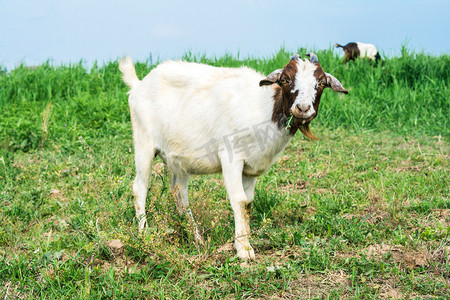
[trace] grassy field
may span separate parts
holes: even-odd
[[[226,298],[285,299],[336,298],[353,299],[402,298],[411,299],[448,299],[450,295],[450,129],[450,55],[434,56],[411,52],[403,47],[401,56],[386,59],[377,65],[361,60],[344,65],[333,49],[316,52],[324,69],[338,78],[350,92],[345,98],[329,90],[323,94],[319,115],[310,126],[320,140],[311,142],[298,133],[275,165],[258,180],[251,218],[252,233],[251,241],[256,253],[256,262],[245,263],[236,258],[232,247],[234,225],[232,213],[220,175],[192,177],[189,194],[193,211],[206,241],[205,246],[195,244],[188,221],[177,214],[175,204],[168,191],[170,174],[158,158],[155,162],[147,205],[149,228],[144,235],[138,234],[131,189],[134,172],[132,136],[125,85],[121,81],[116,61],[87,71],[81,65],[61,66],[42,65],[32,70],[22,66],[0,76],[0,296],[4,299],[95,299],[104,298],[219,299]],[[187,53],[183,59],[221,66],[249,66],[266,74],[284,65],[292,54],[282,49],[272,57],[239,59],[229,56],[210,58]],[[154,65],[143,62],[136,65],[141,79]],[[308,49],[298,49],[298,53],[306,53]]]

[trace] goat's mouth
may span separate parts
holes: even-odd
[[[292,113],[292,115],[294,118],[297,124],[299,124],[299,126],[308,126],[311,121],[316,117],[316,114],[312,114],[311,116],[306,116],[302,114],[298,114]]]
[[[309,109],[305,111],[302,111],[296,107],[296,108],[291,109],[291,113],[294,118],[299,125],[304,125],[308,124],[316,117],[317,113],[314,111],[312,111]]]

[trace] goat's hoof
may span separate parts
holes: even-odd
[[[139,228],[139,233],[144,233],[146,231],[147,227],[147,221],[145,217],[144,217],[139,221],[138,230]]]
[[[240,259],[245,260],[255,260],[255,256],[254,249],[250,246],[243,246],[238,248],[240,248],[241,249],[237,249],[237,255]]]

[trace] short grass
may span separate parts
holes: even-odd
[[[319,115],[312,125],[312,131],[322,139],[311,143],[298,133],[275,165],[258,180],[251,218],[252,234],[251,240],[256,252],[257,262],[244,263],[236,258],[232,246],[234,225],[233,218],[220,175],[198,176],[192,178],[189,191],[193,212],[207,241],[205,246],[195,244],[188,221],[176,213],[176,206],[168,191],[170,173],[158,159],[155,163],[147,206],[150,227],[144,235],[137,232],[131,189],[134,174],[133,149],[125,86],[121,83],[115,62],[86,71],[80,65],[53,67],[47,64],[33,70],[22,67],[0,77],[0,296],[6,299],[171,298],[175,299],[270,298],[336,298],[359,299],[398,298],[450,298],[450,193],[449,94],[450,56],[433,57],[422,53],[411,53],[404,47],[402,56],[388,59],[377,65],[361,60],[342,66],[340,59],[330,50],[317,52],[324,69],[338,78],[351,93],[345,98],[328,91],[324,94]],[[246,65],[267,73],[282,66],[291,54],[282,49],[274,57],[239,59],[228,56],[213,59],[186,54],[184,59],[231,67]],[[141,77],[154,67],[141,62],[137,67]]]

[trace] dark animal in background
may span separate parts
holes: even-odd
[[[369,44],[358,42],[351,42],[344,46],[341,45],[336,43],[335,46],[337,48],[343,48],[343,49],[345,53],[344,59],[344,63],[348,62],[350,60],[354,60],[358,57],[364,58],[367,57],[368,59],[377,61],[381,59],[381,58],[375,46],[371,44]]]

